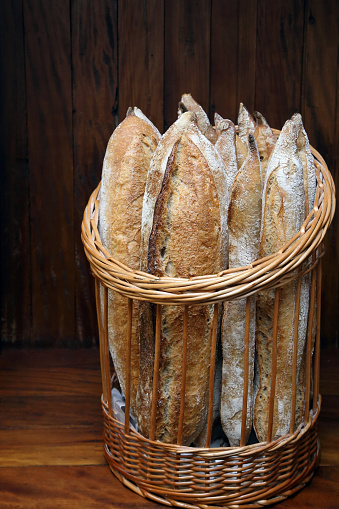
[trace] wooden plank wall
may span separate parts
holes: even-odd
[[[104,151],[111,133],[130,105],[138,105],[162,132],[175,120],[178,100],[183,92],[190,92],[204,107],[212,120],[215,111],[235,121],[239,102],[243,101],[250,111],[260,110],[273,127],[279,128],[296,111],[301,111],[311,143],[323,154],[339,188],[338,149],[338,77],[339,5],[338,1],[296,0],[170,0],[2,0],[0,5],[1,81],[1,127],[0,146],[1,168],[1,278],[2,282],[1,341],[21,346],[90,346],[98,342],[93,286],[80,238],[81,217],[90,193],[99,182]],[[339,226],[336,218],[326,238],[326,255],[324,260],[322,330],[323,346],[338,346]]]

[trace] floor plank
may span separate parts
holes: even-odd
[[[100,397],[97,395],[86,395],[76,396],[72,395],[34,396],[24,396],[20,395],[16,397],[10,396],[5,396],[1,397],[1,411],[2,415],[0,423],[0,429],[27,429],[71,427],[76,428],[88,428],[101,429],[102,425]]]
[[[0,356],[0,384],[2,396],[41,396],[64,395],[85,396],[89,395],[100,397],[102,389],[101,384],[99,349],[77,350],[56,349],[50,350],[9,350],[5,349]]]
[[[102,430],[93,431],[89,428],[80,431],[78,428],[58,428],[57,430],[53,428],[46,429],[41,428],[39,429],[28,429],[24,430],[20,429],[1,430],[0,435],[0,467],[17,466],[15,467],[28,466],[75,465],[101,465],[105,464],[103,452],[103,447]]]
[[[165,506],[143,498],[121,484],[110,471],[107,466],[54,467],[54,466],[49,468],[31,467],[15,468],[2,468],[0,472],[1,509],[16,509],[20,508],[31,509],[53,507],[53,509],[99,509],[110,508],[123,509],[133,507],[140,509],[154,509]],[[337,508],[339,492],[338,485],[339,467],[322,467],[317,470],[311,483],[293,497],[282,502],[275,507],[283,509],[290,509],[294,508],[303,509]],[[326,493],[326,501],[324,501],[324,493]]]
[[[101,385],[99,350],[4,350],[0,353],[0,478],[1,508],[8,509],[21,508],[28,509],[49,507],[64,509],[82,508],[91,509],[110,507],[120,508],[135,507],[148,509],[160,507],[153,502],[145,499],[123,486],[110,471],[103,454],[102,419],[100,403]],[[321,363],[321,381],[322,407],[318,423],[321,446],[321,461],[312,481],[296,495],[278,504],[278,508],[321,508],[328,509],[338,507],[339,449],[339,387],[338,352],[322,352]]]
[[[121,508],[138,507],[139,509],[150,508],[157,509],[158,505],[141,497],[125,487],[116,479],[107,466],[83,466],[79,467],[51,467],[42,469],[38,467],[22,467],[18,476],[18,468],[7,468],[1,469],[0,476],[1,505],[2,509],[9,509],[20,508],[31,509],[53,507],[53,509],[86,509]]]

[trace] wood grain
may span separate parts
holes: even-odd
[[[239,105],[242,101],[249,111],[253,112],[255,108],[255,85],[256,51],[257,0],[238,0],[233,2],[216,1],[212,3],[211,44],[211,74],[210,89],[211,103],[210,107],[212,117],[215,111],[237,124]]]
[[[35,394],[18,396],[9,395],[1,397],[1,414],[0,429],[36,429],[50,427],[57,428],[61,426],[68,427],[81,428],[92,427],[101,432],[102,426],[100,398],[100,394],[65,395],[56,391],[55,395],[40,396]]]
[[[163,506],[143,498],[133,492],[120,483],[106,466],[51,466],[47,468],[35,467],[21,467],[19,476],[17,468],[1,468],[0,487],[2,509],[15,509],[20,508],[31,509],[52,507],[56,509],[120,509],[134,508],[143,509],[156,509]]]
[[[50,428],[26,429],[23,435],[22,429],[13,429],[1,430],[0,451],[0,467],[14,466],[18,467],[27,466],[34,466],[65,465],[69,464],[76,465],[90,465],[97,464],[102,465],[106,463],[103,453],[102,435],[101,431],[84,430],[80,432],[79,428],[69,427],[68,428],[62,427],[56,429],[49,427]]]
[[[263,0],[194,0],[165,2],[161,0],[104,0],[97,2],[86,0],[3,0],[0,4],[0,85],[1,247],[1,342],[18,346],[77,346],[90,347],[97,342],[98,333],[95,312],[93,283],[80,240],[81,217],[88,197],[100,179],[103,154],[110,134],[131,103],[140,106],[161,131],[176,119],[178,102],[183,92],[190,92],[202,105],[212,120],[215,111],[235,122],[240,100],[251,110],[256,109],[262,112],[273,127],[279,128],[293,112],[301,111],[311,143],[325,157],[338,189],[339,127],[338,2]],[[339,327],[335,312],[339,307],[339,225],[337,213],[325,239],[326,253],[323,266],[322,348],[339,347]]]
[[[28,148],[30,175],[31,250],[32,276],[31,281],[32,297],[32,342],[47,344],[68,344],[74,340],[75,319],[74,304],[74,246],[72,117],[71,59],[69,5],[67,0],[45,2],[41,0],[26,0],[24,5],[26,62],[27,96]]]
[[[100,401],[100,396],[102,392],[101,382],[99,349],[81,349],[77,350],[67,349],[54,349],[52,350],[5,350],[5,354],[0,356],[0,392],[3,397],[30,397],[37,395],[41,397],[80,396],[97,397]]]
[[[183,93],[191,93],[193,97],[204,109],[208,114],[209,108],[209,100],[210,52],[210,34],[211,8],[209,0],[199,0],[195,2],[183,2],[178,0],[165,3],[165,41],[164,62],[165,68],[164,91],[164,105],[165,129],[177,119],[178,103]]]
[[[25,65],[22,6],[22,0],[5,0],[0,3],[0,153],[1,188],[0,203],[1,246],[0,252],[1,280],[1,322],[0,337],[9,343],[15,341],[18,345],[29,344],[31,339],[31,300],[30,219],[29,166],[28,168]]]
[[[138,106],[143,112],[151,120],[161,133],[163,132],[163,102],[164,68],[164,0],[119,0],[119,120],[122,121],[125,117],[128,107]]]
[[[4,349],[0,356],[0,372],[4,375],[0,383],[0,408],[1,416],[0,439],[0,477],[1,509],[23,508],[34,509],[38,507],[73,508],[120,508],[135,507],[141,509],[163,507],[139,496],[121,484],[110,471],[103,454],[102,421],[99,397],[95,396],[97,385],[96,379],[100,379],[99,354],[97,349],[68,350],[12,350]],[[338,387],[338,351],[322,353],[321,376],[323,403],[319,419],[319,429],[322,451],[320,466],[309,484],[296,495],[276,505],[282,509],[292,508],[331,509],[336,507],[339,494],[338,486],[339,464],[337,429],[339,420],[339,393],[333,389]],[[88,372],[88,394],[77,395],[78,376],[83,370]],[[44,379],[50,390],[43,394],[42,364],[45,368]],[[26,392],[27,374],[25,367],[29,371],[31,391]],[[60,382],[66,374],[69,393]],[[16,380],[12,393],[8,393],[8,387]],[[51,375],[48,381],[48,371]]]
[[[338,160],[339,155],[338,124],[338,84],[339,68],[338,64],[339,18],[339,4],[335,0],[325,3],[314,0],[308,0],[305,23],[305,44],[303,90],[302,99],[302,113],[305,125],[311,144],[315,146],[325,159],[334,179],[336,188],[339,189]],[[339,309],[339,282],[338,259],[339,254],[338,215],[337,213],[325,239],[326,254],[323,263],[324,270],[323,274],[322,295],[322,335],[328,344],[338,347],[339,329],[337,317],[331,310]]]
[[[297,2],[290,0],[283,2],[272,2],[268,0],[258,2],[257,25],[257,42],[255,99],[256,109],[262,113],[270,124],[280,130],[284,123],[293,113],[300,111],[301,95],[302,72],[304,11],[302,2]]]
[[[130,507],[141,509],[155,509],[166,506],[145,499],[128,489],[119,482],[106,466],[76,466],[72,467],[56,466],[51,466],[47,468],[35,467],[21,467],[19,476],[15,467],[1,468],[0,488],[2,497],[2,509],[12,509],[16,508],[35,509],[39,507],[47,507],[52,503],[53,508],[62,509],[103,509],[107,508],[124,509]],[[339,494],[337,481],[339,473],[338,467],[320,467],[310,484],[295,496],[275,506],[280,509],[321,509],[332,509],[336,507]]]
[[[237,93],[238,85],[238,65],[239,43],[239,1],[229,2],[225,2],[222,0],[212,1],[211,22],[211,44],[210,83],[210,111],[211,121],[213,121],[214,113],[217,112],[222,116],[231,120],[236,123],[237,115],[239,106]]]
[[[94,284],[84,252],[80,236],[82,216],[90,194],[100,181],[103,159],[108,141],[118,122],[118,80],[117,57],[118,40],[117,27],[117,1],[106,0],[94,3],[88,0],[79,0],[71,3],[73,91],[73,146],[74,168],[74,231],[75,253],[75,335],[77,342],[84,346],[94,345],[98,340],[97,323],[94,294]]]
[[[239,108],[240,101],[244,103],[249,111],[253,112],[256,108],[256,99],[255,95],[256,89],[256,69],[257,65],[256,56],[257,34],[257,27],[258,23],[257,16],[257,6],[260,2],[256,0],[239,0],[239,43],[238,66],[237,106]]]

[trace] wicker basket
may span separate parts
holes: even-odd
[[[219,274],[188,279],[167,277],[161,278],[131,269],[111,257],[101,244],[98,229],[98,196],[100,185],[92,194],[84,213],[82,228],[82,239],[96,284],[96,292],[103,391],[102,402],[104,425],[105,455],[112,471],[124,484],[137,493],[165,505],[189,508],[258,508],[281,501],[297,492],[311,479],[319,457],[319,443],[317,435],[317,419],[320,411],[321,397],[319,393],[320,321],[321,274],[322,241],[333,216],[335,207],[334,184],[325,162],[318,152],[311,147],[316,166],[318,182],[315,205],[298,234],[273,255],[256,261],[249,266],[225,271]],[[180,305],[213,304],[217,307],[221,302],[241,297],[248,299],[255,292],[270,288],[275,290],[277,296],[282,285],[294,279],[300,281],[305,272],[310,272],[310,317],[316,312],[316,336],[313,348],[311,330],[314,326],[309,319],[306,352],[306,385],[304,421],[295,432],[291,421],[291,433],[272,442],[272,420],[274,399],[275,363],[273,356],[269,428],[266,442],[244,445],[244,432],[240,447],[209,448],[209,442],[205,448],[193,448],[146,439],[131,427],[128,419],[123,423],[118,420],[112,409],[111,391],[114,369],[111,365],[108,342],[108,289],[116,290],[128,299],[126,373],[130,373],[130,352],[133,300],[143,300],[154,303],[158,314],[164,305]],[[213,396],[214,364],[211,360],[208,431],[211,431]],[[156,330],[154,367],[156,371],[160,345],[160,329]],[[127,377],[125,400],[125,413],[129,416],[130,400],[130,388]],[[152,406],[151,435],[154,439],[156,405]],[[248,365],[248,332],[245,331],[245,372]],[[246,407],[247,395],[243,394],[243,429],[246,419]],[[104,296],[104,309],[103,314],[99,303],[101,285]],[[211,356],[215,355],[216,331],[212,341]],[[295,399],[296,381],[291,396]],[[153,395],[157,394],[156,382],[153,387]],[[279,310],[277,306],[275,315],[277,320]],[[185,363],[182,374],[185,380]],[[185,407],[182,403],[181,418]]]

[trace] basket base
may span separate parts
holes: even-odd
[[[164,505],[192,509],[209,509],[226,508],[231,509],[262,508],[282,501],[298,492],[309,482],[319,461],[320,447],[317,431],[317,422],[321,405],[321,395],[317,407],[309,413],[309,421],[305,423],[292,435],[287,435],[272,442],[265,442],[239,447],[202,448],[186,447],[148,440],[133,429],[125,434],[125,426],[110,414],[107,406],[102,399],[102,405],[104,421],[104,453],[112,472],[125,486],[141,496]]]
[[[279,503],[295,495],[305,487],[312,479],[318,463],[319,454],[317,454],[316,460],[303,472],[301,478],[298,479],[298,484],[292,488],[283,491],[283,492],[265,500],[261,499],[250,503],[243,503],[240,501],[234,501],[229,504],[223,505],[208,504],[198,505],[184,502],[167,497],[165,498],[141,488],[133,482],[129,480],[116,470],[109,465],[111,471],[122,484],[140,496],[152,500],[153,502],[172,507],[179,507],[187,509],[205,509],[209,508],[214,509],[261,509],[268,506]]]

